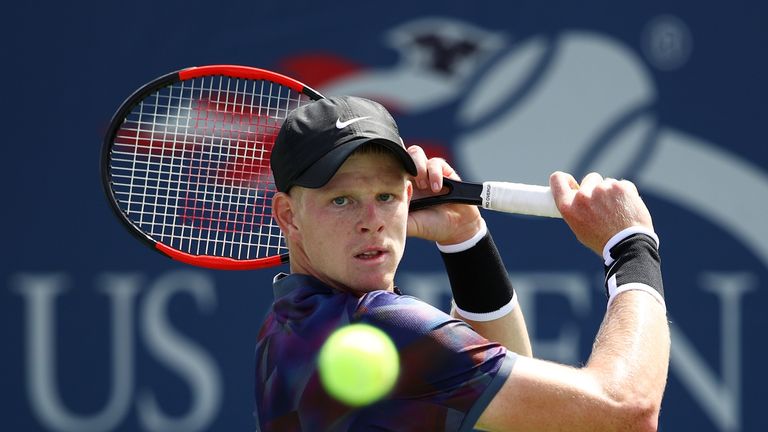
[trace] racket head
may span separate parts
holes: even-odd
[[[243,270],[269,267],[288,262],[288,252],[282,233],[271,214],[271,199],[276,191],[269,161],[274,140],[287,114],[293,109],[324,97],[315,90],[291,78],[267,70],[237,65],[211,65],[184,69],[161,76],[142,86],[124,101],[112,118],[103,143],[101,159],[102,184],[112,210],[134,236],[153,249],[173,259],[200,267],[228,270]]]

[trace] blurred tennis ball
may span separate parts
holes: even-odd
[[[399,374],[399,358],[396,347],[388,335],[378,328],[367,324],[358,323],[348,325],[335,330],[323,345],[319,354],[318,367],[321,382],[328,393],[345,404],[357,407],[370,404],[378,400],[391,391]]]

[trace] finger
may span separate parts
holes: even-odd
[[[423,149],[417,145],[413,145],[408,147],[407,151],[413,160],[417,170],[417,174],[414,180],[418,189],[426,189],[428,186],[428,170],[427,165],[428,159]]]
[[[614,178],[608,177],[604,177],[601,183],[606,189],[611,189],[617,186],[621,186],[618,180]]]
[[[452,174],[453,170],[443,158],[432,158],[427,161],[427,166],[429,185],[433,192],[438,192],[442,189],[443,183],[443,178],[448,172],[448,175]]]
[[[580,192],[585,195],[589,196],[597,185],[598,185],[603,181],[603,177],[599,174],[594,172],[591,172],[585,176],[581,183],[579,187]]]
[[[443,163],[443,177],[445,178],[449,178],[457,180],[461,180],[460,176],[458,174],[450,164],[449,165],[447,161],[441,159]]]
[[[636,185],[632,182],[628,180],[624,179],[618,181],[619,185],[620,185],[626,190],[631,191],[634,195],[639,195]]]
[[[579,184],[572,175],[560,171],[552,173],[549,180],[552,194],[559,209],[561,209],[570,205],[576,192],[579,188]]]

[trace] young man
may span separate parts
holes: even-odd
[[[444,205],[408,214],[408,204],[413,195],[439,192],[444,177],[458,178],[452,168],[442,159],[428,159],[416,145],[405,149],[394,121],[382,106],[361,98],[341,97],[314,102],[292,112],[277,137],[271,160],[278,192],[273,199],[273,212],[289,244],[291,275],[279,274],[274,281],[275,301],[260,332],[256,360],[256,416],[261,431],[389,430],[444,431],[481,429],[506,431],[523,430],[544,431],[655,430],[667,374],[669,340],[655,235],[649,213],[632,184],[590,174],[579,184],[568,174],[554,173],[549,180],[559,209],[579,240],[606,260],[609,307],[588,363],[581,369],[533,359],[524,320],[505,269],[476,206]],[[319,381],[315,362],[321,345],[332,331],[351,322],[364,322],[381,328],[392,338],[400,353],[401,373],[393,392],[380,401],[362,408],[349,408],[325,393]],[[401,295],[394,285],[395,272],[404,251],[406,235],[435,241],[443,257],[454,297],[454,308],[450,316],[412,297]]]

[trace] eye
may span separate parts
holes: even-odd
[[[341,197],[336,197],[332,199],[332,203],[337,206],[343,206],[347,204],[348,203],[348,199],[347,197],[339,196]]]
[[[386,202],[388,202],[394,200],[394,195],[389,193],[382,193],[378,195],[378,197],[379,201]]]

